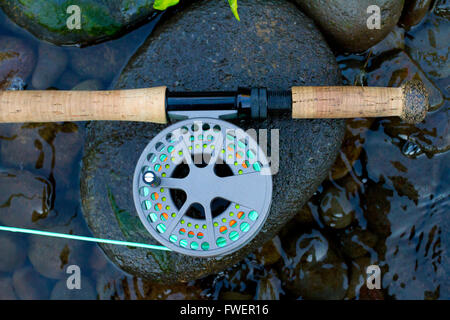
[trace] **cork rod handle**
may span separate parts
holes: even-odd
[[[0,91],[0,123],[45,122],[82,121],[99,120],[122,121],[138,121],[160,123],[167,123],[165,105],[166,87],[157,87],[155,88],[109,91]]]
[[[315,118],[343,118],[366,117],[381,117],[398,116],[408,123],[416,123],[420,122],[424,119],[429,106],[428,95],[426,90],[421,81],[414,80],[406,83],[401,88],[367,87],[352,87],[348,86],[336,87],[292,87],[292,117],[296,119]]]

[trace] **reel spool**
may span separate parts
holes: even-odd
[[[253,239],[261,229],[269,213],[272,195],[272,178],[267,157],[254,138],[235,125],[218,119],[208,118],[196,118],[177,122],[163,130],[150,141],[139,158],[135,171],[133,182],[133,193],[135,205],[141,221],[150,234],[163,245],[178,253],[198,257],[224,256],[240,249]]]

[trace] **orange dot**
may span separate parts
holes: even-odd
[[[221,226],[219,230],[220,232],[221,233],[225,233],[227,231],[227,227],[223,226],[222,227]]]
[[[162,209],[162,204],[161,203],[157,203],[156,206],[158,210],[158,211]]]
[[[236,220],[231,220],[229,223],[230,227],[232,227],[237,223]]]
[[[242,157],[242,155],[238,152],[237,154],[236,152],[236,157],[239,159],[243,158]]]
[[[188,234],[189,237],[194,237],[194,235],[195,235],[193,231],[189,231]]]
[[[198,238],[201,239],[205,236],[204,235],[202,232],[199,232],[197,235]]]
[[[179,231],[181,235],[182,233],[182,235],[186,233],[186,230],[183,228],[182,227]]]
[[[240,219],[242,219],[244,214],[245,213],[241,211],[241,212],[238,213],[237,217]]]
[[[166,213],[162,213],[163,218],[166,220],[168,219],[168,214]]]

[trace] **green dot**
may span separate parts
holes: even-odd
[[[197,250],[199,246],[197,242],[191,242],[190,247],[192,248],[190,249]]]
[[[169,169],[170,167],[169,163],[168,165],[167,163],[165,166],[166,169]]]
[[[183,220],[181,220],[181,224],[184,224],[186,222]]]
[[[215,146],[213,145],[210,146],[211,149],[215,149]]]
[[[240,170],[237,172],[241,175],[244,173],[242,172],[244,171]]]
[[[171,161],[174,162],[175,162],[175,157],[171,157]]]
[[[177,242],[177,236],[173,235],[172,234],[169,238],[170,242],[175,243]]]
[[[180,246],[184,248],[187,247],[188,243],[188,241],[184,239],[182,239],[182,241],[181,239],[179,243],[180,245]]]
[[[223,150],[222,148],[221,153],[224,154],[225,152],[224,148]]]
[[[249,212],[249,215],[248,216],[250,220],[255,221],[258,217],[259,216],[257,212],[253,210],[254,211]]]
[[[218,225],[218,223],[216,222],[214,222],[214,226],[217,227]]]
[[[142,195],[140,196],[147,197],[150,192],[149,188],[147,187],[143,187],[140,189],[140,193]]]
[[[247,223],[245,222],[241,224],[240,227],[241,231],[244,232],[248,232],[248,231],[250,227],[251,226]]]
[[[167,200],[166,197],[162,197],[162,201],[165,202]]]
[[[238,240],[239,236],[239,233],[236,231],[232,231],[229,236],[230,240],[234,241]]]
[[[208,242],[203,242],[201,246],[201,248],[205,251],[209,250],[209,246],[210,247]]]
[[[218,237],[220,238],[217,238],[216,243],[218,247],[224,247],[226,244],[226,239],[222,237]]]
[[[193,149],[192,146],[189,146],[188,149],[191,150]]]
[[[227,219],[225,218],[223,218],[222,221],[224,223],[226,223]]]
[[[229,214],[232,218],[234,216],[234,212],[230,212]]]
[[[166,210],[170,210],[170,206],[168,205],[164,208],[166,208]],[[165,201],[164,199],[163,201]]]
[[[160,188],[160,192],[163,193],[164,192],[164,188]]]
[[[193,224],[189,222],[187,225],[189,227],[193,226],[191,225]]]
[[[172,213],[171,215],[173,218],[176,217],[176,213]]]
[[[203,229],[207,229],[207,227],[205,223],[202,227]]]
[[[162,177],[166,177],[166,173],[162,173],[161,177],[162,175]]]
[[[240,205],[236,204],[235,207],[237,209],[241,208],[240,207]]]
[[[157,215],[154,213],[150,213],[148,217],[148,218],[151,222],[155,222],[157,219]]]
[[[203,144],[203,148],[207,148],[207,144]]]
[[[158,232],[163,233],[166,231],[166,226],[163,224],[158,224],[157,227]]]
[[[234,164],[236,166],[238,166],[239,165],[237,161],[235,161]]]
[[[199,225],[197,223],[195,226],[195,229],[198,229],[199,227]]]
[[[200,145],[198,144],[197,143],[195,147],[198,149],[200,148]]]
[[[178,153],[180,156],[183,155],[183,152],[180,150]]]

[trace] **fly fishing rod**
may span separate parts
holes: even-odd
[[[268,158],[253,136],[226,120],[231,119],[264,119],[280,113],[290,113],[293,119],[374,117],[398,116],[408,123],[417,123],[423,120],[428,109],[428,94],[420,81],[411,81],[399,88],[357,87],[294,87],[289,91],[271,91],[264,88],[240,89],[235,92],[170,92],[164,87],[128,90],[105,91],[0,91],[0,122],[46,122],[103,120],[118,121],[139,121],[171,124],[153,137],[143,151],[136,165],[131,188],[137,213],[146,230],[164,247],[141,244],[133,244],[145,248],[162,249],[197,257],[207,257],[227,255],[245,246],[261,231],[268,216],[272,202],[272,175]],[[127,242],[112,240],[71,236],[72,239],[114,244],[133,245]],[[66,238],[70,236],[4,227],[3,231],[24,232]]]

